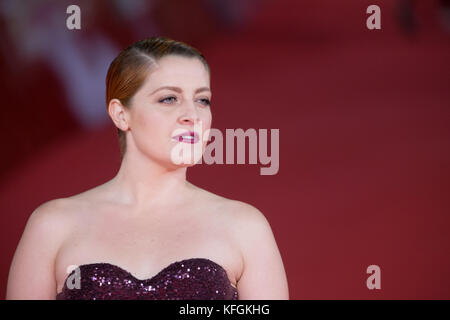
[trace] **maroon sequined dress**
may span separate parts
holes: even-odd
[[[107,263],[100,263],[86,264],[78,266],[79,285],[75,285],[75,269],[67,277],[62,291],[56,295],[56,300],[72,300],[76,299],[87,300],[101,300],[112,299],[128,300],[132,299],[139,300],[238,300],[238,290],[231,284],[223,267],[209,259],[201,258],[191,258],[172,263],[150,279],[141,280],[136,278],[129,272],[117,266]]]

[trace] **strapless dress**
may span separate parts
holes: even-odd
[[[78,266],[78,270],[74,269],[67,277],[61,292],[56,295],[56,300],[177,300],[238,300],[238,290],[231,284],[223,267],[211,260],[204,258],[192,258],[173,262],[151,278],[142,280],[136,278],[129,272],[115,265],[108,263],[99,263],[85,264]],[[77,270],[79,276],[78,285],[75,278]]]

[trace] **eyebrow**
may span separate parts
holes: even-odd
[[[163,86],[153,91],[153,92],[149,94],[152,95],[158,91],[163,90],[165,89],[174,91],[180,93],[183,91],[181,88],[173,86]],[[200,92],[209,91],[209,92],[211,91],[210,88],[206,87],[203,87],[196,89],[194,93],[196,94]]]

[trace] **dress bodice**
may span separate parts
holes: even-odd
[[[77,270],[73,270],[67,277],[62,290],[56,297],[57,300],[71,300],[75,299],[90,300],[118,299],[125,300],[131,299],[166,300],[214,300],[218,299],[231,300],[238,300],[238,291],[231,283],[224,268],[211,260],[203,258],[191,258],[173,262],[151,278],[142,280],[136,278],[129,272],[115,265],[108,263],[96,263],[80,265]],[[75,277],[79,273],[78,286]]]

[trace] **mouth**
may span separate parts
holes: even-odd
[[[199,140],[199,136],[196,132],[192,131],[188,131],[181,134],[177,135],[171,138],[178,142],[190,143],[193,144],[198,142]]]

